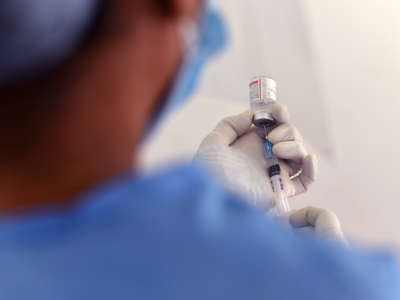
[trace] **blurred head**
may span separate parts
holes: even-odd
[[[152,118],[161,107],[181,65],[184,49],[182,25],[199,20],[204,4],[202,0],[93,0],[94,11],[85,27],[85,32],[80,35],[72,50],[59,58],[55,57],[51,64],[35,67],[34,72],[20,72],[0,82],[0,182],[12,182],[16,185],[32,181],[32,189],[39,186],[38,182],[48,182],[51,187],[42,188],[42,199],[44,191],[53,197],[70,197],[77,191],[104,178],[126,171],[132,167],[137,147]],[[0,24],[0,37],[1,49],[7,49],[6,40],[1,40],[11,24]],[[30,7],[28,0],[14,0],[22,3],[20,15],[29,17]],[[0,14],[7,14],[7,5],[0,4]],[[50,0],[52,3],[61,2],[65,0]],[[36,38],[43,38],[43,43],[47,43],[46,36]]]

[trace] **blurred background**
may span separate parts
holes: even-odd
[[[349,238],[359,243],[400,249],[400,203],[398,199],[400,187],[400,135],[399,131],[400,119],[399,83],[400,73],[400,1],[396,0],[337,0],[333,1],[291,0],[218,0],[230,30],[231,42],[225,53],[221,55],[209,65],[194,99],[185,107],[170,116],[143,148],[142,167],[145,172],[151,172],[156,166],[172,164],[175,159],[186,157],[191,159],[202,139],[223,117],[240,112],[248,108],[248,84],[251,77],[263,74],[276,79],[279,87],[279,101],[288,105],[295,125],[301,130],[311,150],[318,154],[320,162],[320,178],[307,194],[291,199],[291,205],[295,208],[312,205],[332,209],[338,215]]]

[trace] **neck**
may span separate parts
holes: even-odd
[[[66,122],[60,127],[54,126],[51,134],[42,139],[50,142],[40,144],[40,146],[32,150],[29,156],[15,164],[14,160],[11,164],[4,163],[0,169],[0,213],[8,213],[42,206],[57,205],[67,206],[78,195],[92,186],[120,174],[133,170],[135,163],[136,150],[139,142],[140,132],[133,131],[129,138],[122,138],[128,136],[121,125],[121,130],[108,130],[101,126],[93,126],[87,129],[85,122],[80,122],[76,119],[72,122]],[[121,124],[113,122],[116,127]]]
[[[32,174],[18,174],[13,171],[7,173],[3,172],[0,176],[0,187],[1,191],[0,196],[2,200],[0,202],[0,211],[2,214],[13,213],[46,206],[47,207],[55,206],[60,207],[68,206],[73,204],[72,200],[77,194],[90,186],[90,182],[85,183],[76,181],[65,182],[66,178],[46,176],[42,174],[35,176]]]

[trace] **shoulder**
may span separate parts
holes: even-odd
[[[204,167],[199,164],[190,164],[188,165],[182,165],[160,171],[152,175],[140,177],[127,176],[116,179],[106,184],[103,184],[83,196],[78,202],[85,203],[80,207],[84,210],[96,210],[101,213],[101,208],[108,208],[104,210],[107,214],[111,210],[119,210],[128,214],[141,215],[147,210],[172,218],[178,214],[184,214],[186,218],[194,216],[189,214],[208,215],[225,214],[229,211],[233,211],[254,210],[247,206],[243,201],[222,187],[208,171]]]
[[[99,186],[82,197],[80,207],[64,213],[57,213],[18,222],[12,232],[2,236],[2,246],[0,250],[0,262],[10,266],[16,279],[22,273],[18,271],[30,266],[33,275],[24,275],[27,285],[36,280],[35,271],[44,276],[57,288],[63,289],[65,285],[72,287],[69,291],[69,298],[87,290],[87,281],[94,287],[100,282],[107,282],[107,290],[124,290],[125,295],[135,295],[139,299],[295,299],[387,300],[395,299],[399,283],[397,266],[392,257],[351,251],[307,237],[297,235],[265,216],[219,186],[203,167],[189,165],[165,170],[151,176],[139,178],[127,176]],[[51,274],[58,274],[59,270],[64,270],[62,283],[54,280]],[[102,289],[89,291],[94,295],[101,294]],[[79,278],[67,274],[80,274]],[[149,297],[149,290],[155,297]]]
[[[146,252],[145,257],[153,259],[157,256],[168,271],[164,275],[171,278],[179,279],[184,286],[196,288],[199,295],[205,295],[198,285],[202,285],[215,292],[224,291],[224,295],[232,299],[248,298],[248,294],[253,294],[255,299],[290,299],[301,294],[308,299],[395,299],[400,280],[398,267],[392,255],[353,251],[309,237],[298,235],[270,219],[219,186],[205,170],[198,166],[185,166],[164,171],[150,178],[140,179],[128,184],[126,191],[117,202],[123,204],[118,215],[118,222],[123,220],[122,216],[126,214],[129,235],[133,241],[138,240],[142,243],[139,248],[135,242],[134,253]],[[186,288],[181,288],[180,293],[184,292]],[[188,290],[188,298],[192,291]]]

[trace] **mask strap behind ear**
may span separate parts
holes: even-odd
[[[180,35],[181,35],[182,47],[184,53],[186,53],[190,52],[198,46],[199,40],[200,31],[199,26],[195,21],[188,18],[185,18],[181,23],[179,27]]]

